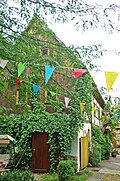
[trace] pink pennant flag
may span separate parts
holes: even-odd
[[[110,113],[107,111],[103,113],[106,115],[108,115]]]
[[[71,100],[67,97],[64,97],[65,101],[65,104],[66,108],[67,108],[70,101]]]
[[[83,74],[88,70],[84,69],[74,69],[74,73],[73,77],[76,78],[77,78]]]

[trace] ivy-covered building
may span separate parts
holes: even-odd
[[[16,159],[15,162],[18,167],[27,166],[32,167],[33,172],[46,172],[56,168],[56,166],[61,159],[65,159],[69,156],[77,162],[78,166],[78,171],[82,168],[86,167],[88,163],[88,145],[91,138],[92,103],[93,87],[93,80],[79,56],[73,51],[65,46],[47,26],[45,22],[40,20],[37,16],[34,16],[24,32],[15,39],[15,44],[11,44],[11,48],[12,54],[4,55],[0,58],[8,61],[7,66],[3,69],[1,69],[4,73],[0,80],[0,92],[2,96],[0,99],[1,106],[0,107],[1,114],[0,119],[0,134],[9,134],[17,140],[17,149],[15,154]],[[83,75],[77,77],[75,73],[80,71],[87,70]],[[21,153],[23,153],[21,158]]]

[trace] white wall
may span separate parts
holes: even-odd
[[[84,123],[84,128],[79,130],[79,131],[72,144],[71,151],[70,155],[76,157],[77,159],[77,169],[78,173],[80,169],[80,164],[79,151],[80,147],[79,146],[79,139],[82,137],[86,136],[86,133],[87,135],[89,129],[90,133],[90,141],[91,139],[91,124],[89,123]]]

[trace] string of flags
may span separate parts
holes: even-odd
[[[52,75],[55,70],[56,67],[48,65],[46,65],[45,68],[45,84],[47,84]],[[18,65],[18,77],[16,79],[16,86],[17,90],[20,84],[23,80],[22,80],[19,78],[21,74],[22,74],[25,69],[25,64],[24,64],[20,62]],[[77,78],[86,72],[88,70],[82,69],[72,69],[74,70],[73,77],[76,78]],[[5,68],[6,64],[7,66],[8,61],[6,60],[0,60],[0,67]],[[33,84],[33,92],[36,93],[40,90],[40,87],[36,85]]]
[[[20,79],[21,74],[24,72],[25,68],[25,64],[20,62],[18,65],[18,74],[16,79],[15,77],[16,85],[16,104],[18,104],[19,91],[18,90],[19,87],[22,82],[26,82],[25,81]],[[108,92],[109,92],[119,74],[119,72],[105,72],[106,83],[107,85]],[[55,72],[56,67],[48,65],[46,65],[45,68],[45,83],[46,85],[53,74],[54,70]],[[79,69],[73,68],[73,78],[77,78],[84,74],[88,70],[84,69]],[[32,87],[34,95],[37,94],[40,89],[40,86],[33,84],[32,83]],[[8,60],[0,60],[0,67],[2,67],[4,69],[8,62]],[[66,109],[67,108],[70,102],[70,99],[68,97],[64,97],[65,105]],[[85,104],[86,103],[80,102],[80,108],[81,112],[84,110]],[[52,96],[55,96],[56,94],[57,93],[50,91],[52,92],[50,92]],[[94,110],[91,111],[94,112],[95,112],[95,108]],[[0,74],[1,75],[5,74],[4,73]],[[117,115],[114,116],[117,117]],[[68,68],[67,66],[66,68]]]
[[[119,72],[113,72],[105,71],[104,74],[105,72],[105,76],[107,88],[107,89],[109,93],[115,81],[119,74]],[[45,84],[47,84],[54,71],[56,67],[47,65],[45,67]],[[77,78],[82,75],[88,70],[84,69],[81,69],[71,68],[74,70],[73,77],[76,78]],[[22,73],[25,69],[25,64],[24,64],[20,62],[18,65],[18,79]],[[4,69],[8,62],[8,60],[0,60],[0,67],[2,67]],[[0,71],[0,75],[3,75],[4,74],[3,70],[1,73]],[[69,68],[67,67],[62,67],[65,68]],[[60,68],[62,68],[61,66]],[[33,90],[34,92],[34,89]]]
[[[19,77],[15,78],[16,82],[16,104],[18,104],[18,101],[19,93],[18,89],[20,85],[20,84],[24,81],[19,78],[21,74],[22,74],[25,69],[25,64],[24,64],[20,62],[18,65],[18,76]],[[108,92],[109,92],[115,81],[119,74],[119,72],[105,72],[106,83],[107,85]],[[47,84],[53,73],[56,67],[47,65],[46,67],[45,65],[45,84]],[[77,78],[82,75],[88,70],[84,69],[74,69],[74,72],[73,77],[76,78]],[[32,83],[33,93],[36,94],[37,94],[40,89],[40,86],[33,84]],[[2,67],[4,69],[8,62],[8,60],[0,60],[0,67]],[[67,98],[69,97],[64,97],[65,105],[66,109],[67,108],[71,100],[71,99]],[[85,103],[84,102],[80,102],[80,108],[81,112],[83,112],[85,105]],[[94,107],[92,107],[92,114],[94,114],[96,112],[96,108]],[[116,112],[113,117],[115,118],[119,117],[119,116]],[[56,93],[51,91],[50,92],[53,97],[54,95],[55,97]],[[110,113],[106,111],[106,112],[103,113],[106,115],[107,115]],[[3,75],[4,73],[3,71],[0,75]]]
[[[18,104],[19,91],[18,90],[19,87],[22,82],[27,82],[25,81],[20,79],[20,75],[24,72],[25,68],[25,64],[20,62],[18,65],[18,74],[17,76],[19,77],[15,78],[16,84],[16,104]],[[56,67],[48,65],[46,65],[45,68],[45,84],[47,84],[53,73],[55,71]],[[84,74],[87,70],[85,69],[72,69],[74,70],[73,75],[74,78],[77,78]],[[36,94],[37,94],[40,89],[40,86],[33,84],[32,85],[33,93]],[[6,60],[0,60],[0,67],[5,68],[6,64],[7,66],[8,61]],[[65,99],[65,107],[67,108],[69,104],[70,100],[68,97],[63,98]],[[54,95],[55,97],[56,93],[51,91],[50,92],[53,97]],[[68,68],[67,66],[66,68]]]

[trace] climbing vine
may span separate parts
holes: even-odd
[[[17,167],[25,166],[27,163],[31,164],[32,151],[32,147],[31,143],[32,139],[32,134],[35,132],[44,132],[48,133],[49,138],[51,167],[53,169],[58,161],[66,156],[66,154],[71,148],[71,144],[79,129],[83,127],[84,122],[88,122],[91,118],[91,97],[93,89],[92,84],[92,79],[88,72],[76,79],[74,79],[72,75],[74,67],[79,68],[86,69],[78,55],[70,49],[65,47],[64,44],[57,40],[54,33],[46,29],[46,25],[37,18],[34,17],[26,30],[21,35],[16,38],[15,43],[7,42],[11,44],[11,53],[7,55],[4,51],[1,55],[1,59],[8,59],[9,61],[4,70],[4,73],[0,80],[0,92],[1,96],[0,100],[2,104],[0,108],[0,134],[8,134],[14,137],[16,141],[16,146],[17,148],[15,157],[17,161],[16,166]],[[25,63],[26,66],[26,71],[21,74],[20,78],[22,82],[19,87],[19,100],[18,104],[15,104],[16,95],[15,92],[15,80],[18,72],[17,67],[19,62]],[[44,82],[44,68],[47,64],[55,66],[57,70],[56,70],[46,86]],[[41,89],[39,93],[34,94],[31,87],[32,84],[39,85]],[[71,100],[67,108],[65,106],[63,99],[65,95]],[[49,56],[41,53],[43,48],[50,50]],[[50,105],[55,110],[48,114],[47,110]],[[80,102],[83,102],[85,106],[82,112],[80,108]],[[55,93],[55,97],[50,94],[51,91]],[[43,96],[45,92],[47,92],[47,97]],[[50,40],[51,44],[48,43]],[[29,73],[26,72],[30,70]]]

